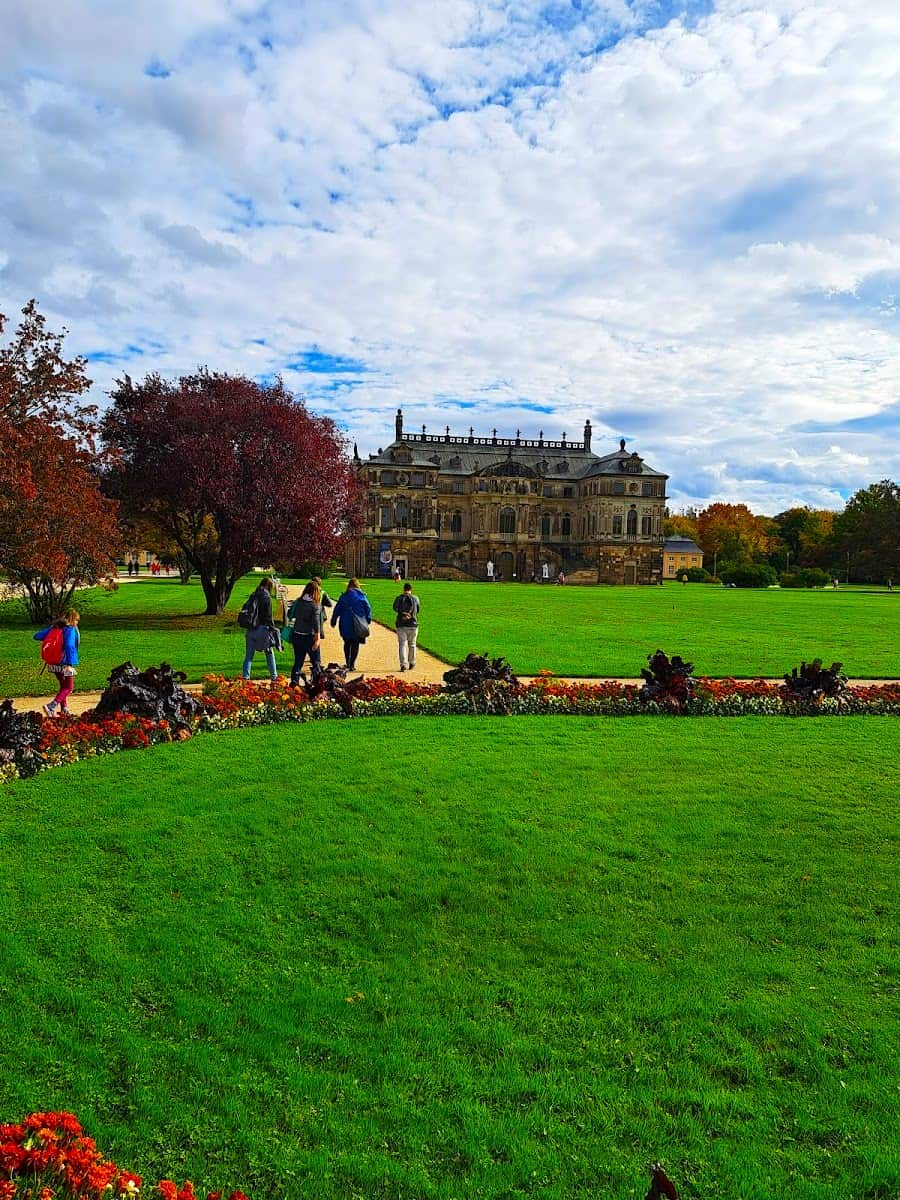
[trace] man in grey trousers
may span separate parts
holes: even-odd
[[[404,583],[403,592],[396,597],[393,603],[393,609],[397,615],[395,624],[396,628],[401,672],[414,669],[416,661],[416,644],[418,629],[418,616],[420,608],[419,598],[413,594],[411,583]]]

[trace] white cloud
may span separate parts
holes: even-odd
[[[844,494],[877,478],[900,475],[900,449],[877,429],[878,413],[890,420],[899,382],[896,296],[900,287],[900,98],[893,82],[900,12],[892,0],[869,0],[864,22],[851,0],[721,0],[691,27],[676,19],[648,29],[656,5],[587,2],[551,23],[538,0],[312,0],[302,5],[204,0],[133,3],[33,0],[17,5],[0,53],[0,134],[0,310],[11,313],[32,294],[69,330],[72,348],[126,354],[116,367],[96,365],[97,387],[107,387],[117,371],[186,371],[198,363],[261,374],[278,370],[319,409],[332,408],[365,451],[390,440],[393,410],[401,403],[411,422],[573,435],[590,415],[599,441],[625,435],[672,477],[672,494],[681,499],[744,499],[767,511]],[[323,376],[286,368],[311,346],[366,363],[359,378],[322,392]]]

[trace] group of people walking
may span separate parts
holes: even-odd
[[[357,579],[351,578],[336,602],[324,591],[320,577],[313,577],[305,586],[300,596],[288,605],[285,598],[286,591],[272,575],[264,576],[240,612],[248,617],[241,622],[245,630],[245,651],[242,666],[242,678],[250,680],[254,656],[262,652],[271,681],[279,676],[274,652],[289,643],[294,653],[289,682],[297,687],[307,659],[314,679],[322,670],[322,646],[328,622],[337,629],[343,645],[344,667],[354,671],[361,646],[368,639],[372,617],[371,606]],[[46,717],[66,716],[79,664],[79,613],[73,609],[33,635],[42,645],[42,660],[57,682],[57,692],[43,708]],[[420,602],[408,581],[393,602],[400,672],[415,669]]]
[[[242,678],[250,680],[254,655],[260,652],[264,655],[270,678],[274,681],[278,674],[274,651],[289,642],[294,653],[289,683],[296,687],[308,659],[313,678],[322,671],[322,646],[329,620],[326,610],[331,609],[330,625],[337,628],[343,647],[344,667],[355,671],[360,648],[369,636],[373,613],[368,598],[356,578],[349,579],[345,589],[335,602],[324,590],[320,577],[313,577],[305,586],[300,596],[288,605],[282,600],[281,627],[276,624],[272,598],[276,593],[276,582],[273,576],[264,576],[242,611],[252,612],[252,623],[245,627],[245,654],[242,669]],[[416,648],[420,602],[409,583],[405,583],[402,592],[393,602],[400,671],[412,670],[416,664]]]

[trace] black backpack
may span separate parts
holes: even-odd
[[[412,626],[415,622],[415,603],[410,595],[405,594],[400,597],[400,604],[398,610],[398,625],[403,626]]]
[[[238,613],[237,622],[240,627],[246,630],[254,629],[257,625],[258,603],[255,591],[247,600]]]

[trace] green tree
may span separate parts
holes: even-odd
[[[828,566],[832,557],[830,542],[835,513],[829,510],[819,510],[799,506],[788,509],[772,518],[773,532],[776,540],[770,558],[772,565],[781,570],[786,570],[790,567]]]
[[[866,582],[881,582],[888,578],[900,580],[900,486],[890,480],[883,480],[858,491],[850,498],[843,512],[835,518],[832,544],[839,563],[849,562],[849,573],[852,578]]]

